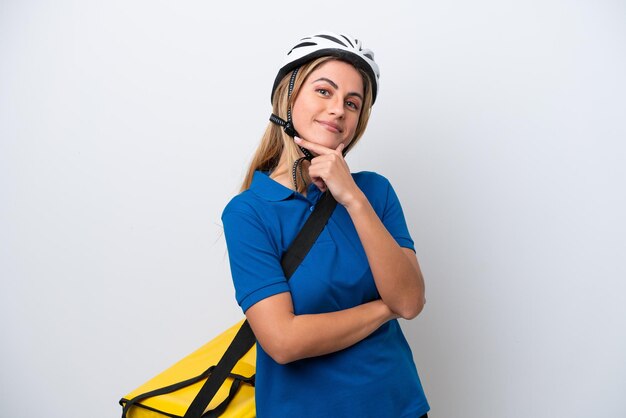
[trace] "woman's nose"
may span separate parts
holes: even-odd
[[[343,115],[345,111],[343,103],[343,99],[339,97],[337,95],[330,100],[329,99],[328,106],[328,110],[330,114],[336,115],[340,117],[343,116]]]

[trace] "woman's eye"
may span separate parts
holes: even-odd
[[[349,101],[348,102],[347,100],[346,105],[349,107],[355,110],[358,110],[358,106],[355,102]]]
[[[320,88],[316,90],[318,91],[317,92],[325,96],[329,95],[329,91],[325,89]]]

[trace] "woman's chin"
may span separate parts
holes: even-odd
[[[325,147],[331,149],[335,149],[343,142],[343,138],[341,138],[335,135],[322,135],[318,134],[311,138],[303,137],[303,138],[311,142]]]

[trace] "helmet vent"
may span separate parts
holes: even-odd
[[[289,51],[287,55],[291,54],[292,51],[297,48],[308,46],[313,46],[317,45],[316,43],[312,42],[304,42],[295,46]]]
[[[354,46],[346,36],[342,35],[341,35],[350,45],[350,46],[354,48]]]
[[[315,35],[318,37],[324,38],[339,44],[347,48],[347,45],[338,39],[332,36],[323,34]]]

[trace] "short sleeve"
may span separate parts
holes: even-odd
[[[222,219],[230,263],[232,277],[236,293],[236,299],[244,312],[250,307],[261,300],[273,295],[289,291],[288,285],[280,264],[280,256],[277,248],[272,242],[270,234],[261,221],[254,213],[247,213],[243,211],[231,210],[227,208],[222,215]]]
[[[385,179],[387,184],[386,191],[386,201],[382,217],[382,221],[387,230],[401,247],[409,248],[415,252],[414,243],[411,237],[408,229],[402,207],[396,193],[391,184]]]

